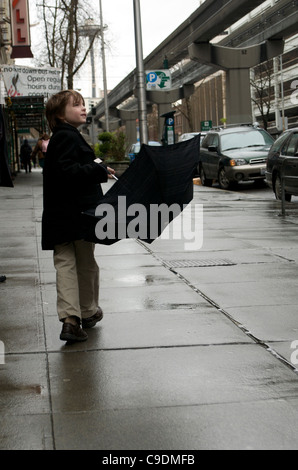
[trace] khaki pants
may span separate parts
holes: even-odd
[[[88,318],[94,315],[98,308],[99,286],[99,268],[94,257],[95,245],[91,243],[81,240],[54,246],[54,263],[56,271],[57,301],[57,309],[60,322],[70,316],[75,316],[81,319]]]

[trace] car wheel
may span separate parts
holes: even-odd
[[[212,184],[213,181],[207,178],[206,177],[205,173],[202,166],[200,168],[200,173],[199,173],[202,185],[205,186],[209,187],[213,185]]]
[[[276,177],[274,189],[275,195],[277,200],[281,201],[282,199],[282,183],[280,175],[277,175]],[[292,196],[291,194],[287,194],[286,192],[285,196],[285,200],[288,202],[291,202]]]
[[[227,190],[231,188],[231,183],[227,176],[224,168],[221,168],[218,175],[218,179],[219,185],[221,189]]]

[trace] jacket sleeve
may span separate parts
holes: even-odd
[[[57,135],[51,139],[48,149],[48,158],[55,159],[57,173],[66,180],[72,181],[74,183],[102,183],[107,181],[108,177],[108,173],[106,168],[104,165],[94,162],[95,156],[93,151],[83,139],[74,132],[72,136],[69,132],[59,132],[59,135]]]

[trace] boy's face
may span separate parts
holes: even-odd
[[[64,113],[63,120],[75,127],[77,128],[81,125],[85,123],[86,123],[87,115],[86,108],[82,100],[78,103],[75,102],[73,97],[72,95],[66,107]]]

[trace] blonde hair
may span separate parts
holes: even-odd
[[[81,102],[85,105],[84,99],[80,93],[76,91],[72,90],[66,90],[58,93],[50,97],[46,105],[46,117],[48,121],[51,132],[56,127],[62,122],[61,116],[64,116],[65,109],[70,100],[72,96],[74,100],[74,104],[77,104]]]

